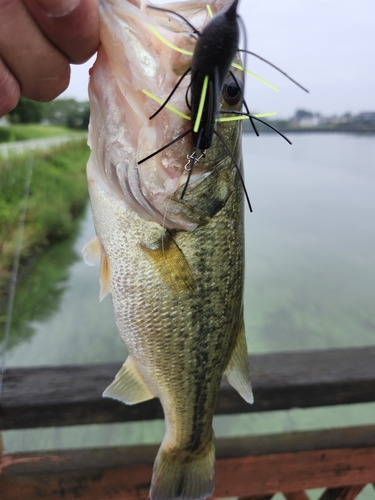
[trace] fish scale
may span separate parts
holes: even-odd
[[[133,61],[132,72],[117,65],[136,51],[148,51],[161,57],[153,62],[168,73],[165,80],[172,89],[179,77],[173,70],[174,53],[169,47],[162,45],[157,53],[151,46],[147,22],[156,23],[152,16],[147,20],[144,7],[137,1],[106,0],[101,2],[101,45],[97,60],[91,72],[89,92],[91,103],[90,134],[91,155],[87,167],[89,191],[97,240],[85,247],[85,255],[99,251],[101,263],[101,298],[111,293],[118,330],[129,354],[123,366],[103,395],[133,404],[155,397],[160,398],[166,420],[166,433],[156,458],[150,493],[151,500],[202,499],[212,495],[214,480],[214,442],[212,422],[220,384],[223,374],[247,401],[252,401],[243,318],[244,237],[243,230],[243,194],[239,175],[221,142],[215,136],[211,147],[196,169],[186,190],[186,151],[195,150],[191,137],[139,166],[136,162],[146,145],[144,141],[163,140],[177,128],[175,118],[166,109],[150,122],[147,109],[142,103],[146,98],[137,82],[141,81],[157,94],[159,85],[150,78],[143,61]],[[229,146],[241,170],[241,125],[238,121],[218,124],[216,128]],[[164,34],[172,44],[181,43],[182,36],[171,31]],[[176,99],[186,107],[185,99],[177,92]],[[229,109],[222,97],[219,107]],[[202,8],[203,2],[189,2]],[[222,7],[226,1],[220,0],[217,5]],[[119,48],[125,52],[122,58],[118,52]],[[126,27],[129,20],[132,36]]]

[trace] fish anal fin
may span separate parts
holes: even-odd
[[[231,357],[225,370],[224,375],[228,381],[237,391],[246,402],[252,404],[254,400],[251,385],[249,373],[247,347],[245,333],[244,321],[242,317],[235,345],[232,352]]]
[[[116,375],[113,381],[103,393],[103,397],[106,397],[118,400],[126,404],[131,405],[154,398],[155,397],[150,391],[143,380],[131,356],[129,356],[122,367]]]
[[[90,266],[95,266],[99,265],[101,257],[101,250],[102,252],[101,244],[97,236],[95,236],[86,243],[83,248],[82,251],[84,258],[85,263]]]
[[[195,288],[194,278],[189,265],[184,254],[168,231],[167,230],[158,241],[151,246],[141,243],[141,247],[146,256],[163,280],[166,285],[172,290],[178,293],[185,293],[189,294],[193,292]]]
[[[108,261],[108,258],[103,248],[102,250],[100,265],[100,276],[99,280],[100,284],[100,293],[99,297],[100,303],[104,299],[107,294],[111,292],[110,279],[110,273]]]

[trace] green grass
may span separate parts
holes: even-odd
[[[28,168],[32,160],[32,177],[23,236],[21,256],[21,264],[25,264],[37,255],[50,244],[68,238],[74,230],[74,219],[84,209],[87,199],[86,165],[89,153],[85,138],[83,140],[55,148],[47,153],[36,153],[31,161],[30,155],[18,156],[8,160],[0,160],[0,298],[8,279],[16,248],[20,213],[24,202],[25,181]]]
[[[34,139],[48,137],[77,134],[82,134],[82,131],[78,132],[64,126],[50,125],[46,126],[37,124],[20,124],[14,125],[0,127],[0,143]]]

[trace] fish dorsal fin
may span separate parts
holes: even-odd
[[[242,318],[235,345],[232,352],[231,357],[225,370],[224,375],[228,381],[237,391],[246,402],[252,404],[254,400],[251,385],[249,374],[248,359],[247,347],[245,333],[244,320]]]
[[[161,277],[166,285],[175,292],[188,294],[193,292],[195,288],[194,279],[189,265],[184,254],[168,231],[166,231],[160,239],[151,246],[141,243],[141,247],[150,262]]]
[[[97,236],[95,236],[86,243],[83,248],[82,251],[84,258],[85,263],[90,266],[96,266],[100,264],[101,254],[102,250],[101,245]]]
[[[126,404],[130,405],[151,399],[155,397],[150,391],[141,377],[131,356],[129,356],[122,367],[116,375],[113,381],[103,393],[103,397],[106,397],[118,400]]]
[[[108,293],[111,293],[110,278],[110,274],[108,260],[107,256],[103,248],[102,250],[100,266],[100,276],[99,280],[100,284],[100,293],[99,298],[100,302],[103,300]]]

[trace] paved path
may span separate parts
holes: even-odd
[[[70,135],[58,136],[46,138],[26,140],[24,141],[18,141],[6,143],[0,143],[0,157],[7,159],[10,155],[19,154],[32,150],[47,150],[52,147],[72,141],[82,140],[86,136],[83,134],[72,134]]]

